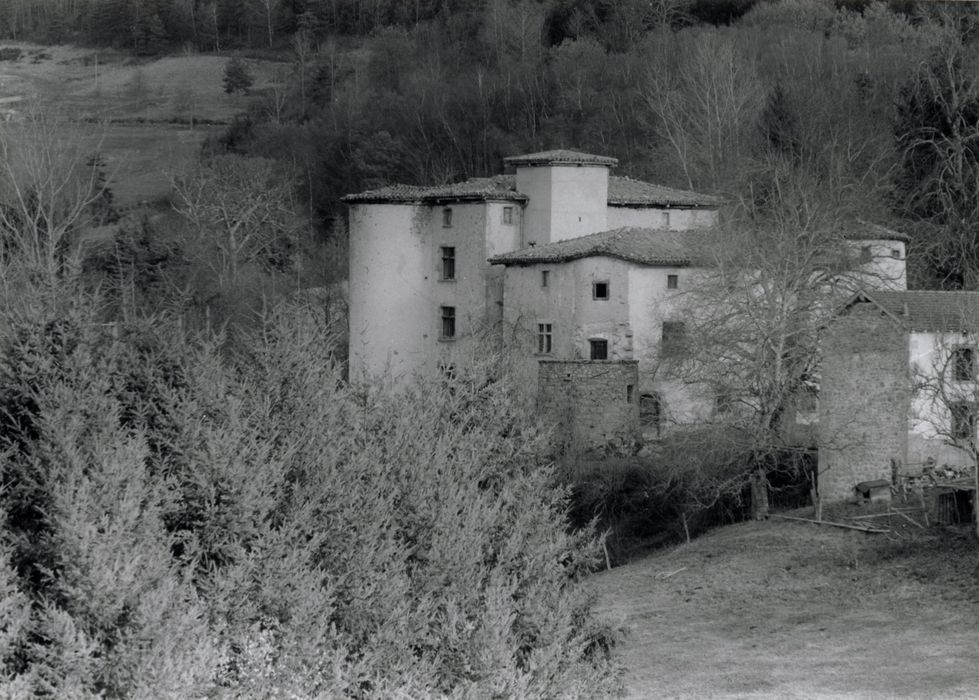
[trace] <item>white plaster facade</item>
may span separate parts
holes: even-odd
[[[507,334],[500,321],[513,321],[527,305],[524,293],[535,299],[530,282],[514,278],[505,283],[505,266],[489,264],[489,258],[518,250],[581,237],[624,225],[677,230],[715,224],[720,199],[609,175],[616,159],[568,151],[551,151],[506,159],[514,175],[475,179],[454,185],[423,187],[397,185],[348,196],[350,252],[349,352],[350,376],[360,378],[388,374],[397,379],[414,375],[433,376],[442,367],[461,364],[477,350]],[[660,270],[643,272],[595,259],[559,273],[555,268],[551,294],[540,297],[541,313],[553,314],[562,330],[578,323],[577,340],[591,333],[606,334],[619,354],[633,306],[622,296],[635,275],[639,286],[657,284],[640,280],[644,274],[660,275]],[[618,301],[608,301],[599,310],[582,303],[591,292],[590,277],[613,274],[620,278],[611,287]],[[444,248],[453,248],[455,273],[452,281],[442,279],[442,253]],[[455,337],[445,338],[441,328],[443,307],[455,309]],[[604,315],[617,303],[623,317],[613,329]],[[577,359],[581,350],[562,345],[561,355]],[[536,368],[536,357],[515,360]]]
[[[433,376],[445,365],[459,366],[484,348],[503,348],[528,393],[536,392],[539,360],[591,360],[592,341],[605,341],[607,361],[638,361],[638,396],[655,397],[658,424],[691,424],[711,417],[717,399],[708,388],[684,385],[671,374],[671,356],[663,348],[666,325],[683,322],[679,300],[704,271],[684,257],[683,242],[717,225],[719,199],[609,175],[615,159],[567,151],[551,151],[506,159],[515,173],[431,188],[397,185],[346,197],[350,210],[350,377],[360,379],[388,373],[396,379],[414,375]],[[862,229],[848,236],[868,287],[901,290],[906,286],[904,238],[866,223]],[[453,250],[454,279],[443,280],[443,250]],[[446,307],[454,311],[454,335],[446,339],[441,314]],[[596,294],[596,283],[604,285],[604,295]]]

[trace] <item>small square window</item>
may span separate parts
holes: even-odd
[[[686,331],[685,322],[667,321],[662,323],[662,333],[661,354],[665,357],[671,357],[679,355],[683,353],[686,347]]]
[[[897,259],[902,259],[902,256],[900,248],[896,248],[891,250],[891,257]]]
[[[590,360],[608,360],[608,341],[604,339],[589,339],[590,353]]]
[[[455,247],[442,246],[441,249],[441,275],[440,279],[444,281],[455,280]]]
[[[550,270],[542,270],[541,273],[541,287],[545,287],[545,288],[549,286],[549,278]]]
[[[609,282],[593,282],[593,299],[600,300],[609,300]]]
[[[442,227],[452,227],[452,218],[453,212],[451,208],[446,207],[442,209]]]
[[[672,274],[667,276],[667,289],[678,289],[678,275]]]
[[[503,209],[503,224],[508,225],[512,225],[513,221],[513,206],[504,206]]]
[[[453,339],[456,335],[456,308],[452,306],[441,306],[441,339]]]
[[[552,350],[553,327],[551,323],[540,323],[538,326],[538,354],[550,354]]]
[[[953,353],[953,376],[956,381],[970,381],[974,379],[976,375],[975,358],[975,349],[971,347],[964,346],[954,348]]]

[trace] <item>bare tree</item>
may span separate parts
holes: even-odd
[[[192,175],[174,180],[175,208],[191,225],[192,243],[204,248],[205,256],[221,287],[237,283],[242,266],[251,263],[279,266],[282,247],[288,248],[301,223],[294,206],[290,179],[278,173],[272,161],[260,158],[243,158],[228,155],[216,157],[205,163]]]
[[[64,271],[78,261],[77,237],[84,227],[93,223],[92,205],[105,195],[107,185],[104,173],[100,171],[101,160],[94,157],[100,150],[104,134],[100,129],[70,122],[48,108],[42,110],[35,106],[27,111],[25,118],[18,122],[0,123],[0,259],[8,271],[14,267],[41,275],[50,282],[59,279]]]
[[[699,252],[705,266],[701,279],[681,298],[686,321],[686,350],[671,371],[689,385],[714,394],[724,423],[737,425],[759,453],[783,448],[786,423],[799,397],[818,388],[819,345],[821,332],[831,321],[840,304],[856,286],[879,283],[873,266],[861,261],[861,248],[848,238],[854,211],[844,203],[825,195],[825,186],[807,173],[782,161],[774,164],[749,197],[736,204],[717,234],[706,239]]]
[[[966,463],[973,479],[972,486],[979,492],[979,368],[979,293],[967,292],[950,299],[944,305],[943,316],[933,332],[921,332],[918,342],[912,344],[914,351],[911,358],[912,396],[911,429],[926,439],[936,440],[951,448]],[[979,508],[974,504],[975,529],[979,536]]]
[[[734,178],[734,169],[741,168],[744,160],[753,150],[757,122],[765,101],[765,92],[755,65],[731,39],[712,32],[705,32],[690,43],[690,49],[666,34],[640,90],[669,154],[690,188],[721,189]]]

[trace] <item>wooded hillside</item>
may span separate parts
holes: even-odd
[[[254,108],[231,128],[219,148],[273,158],[293,168],[298,193],[324,233],[333,228],[343,194],[392,182],[439,183],[500,172],[504,155],[566,146],[619,158],[619,174],[725,195],[733,201],[763,199],[774,163],[787,164],[828,196],[859,203],[853,214],[891,224],[915,235],[911,286],[972,287],[979,247],[976,187],[979,93],[974,83],[976,10],[964,3],[706,0],[558,0],[456,1],[358,0],[108,0],[1,0],[0,23],[9,38],[69,41],[124,48],[139,56],[178,50],[217,52],[279,59],[284,87],[263,91]]]

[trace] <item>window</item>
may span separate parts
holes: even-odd
[[[862,246],[860,253],[860,263],[870,263],[873,259],[873,254],[872,250],[870,246]]]
[[[511,225],[513,222],[513,206],[504,206],[503,209],[503,224],[507,225]]]
[[[660,437],[660,431],[662,411],[662,407],[661,400],[658,394],[642,394],[639,399],[639,419],[641,428],[650,428],[654,431],[656,438]]]
[[[452,306],[441,306],[441,339],[453,339],[456,335],[456,309]]]
[[[442,227],[452,227],[452,216],[453,212],[451,208],[447,207],[442,209]]]
[[[662,323],[662,337],[661,352],[663,356],[667,357],[682,354],[686,346],[686,331],[685,322],[667,321]]]
[[[627,403],[632,404],[634,400],[634,385],[626,385],[626,399]]]
[[[456,279],[455,272],[455,247],[442,246],[441,249],[441,280],[447,281]]]
[[[894,248],[896,249],[891,249],[891,257],[895,258],[896,259],[900,259],[902,258],[901,251],[899,248]]]
[[[609,284],[606,280],[602,282],[593,282],[593,299],[600,300],[609,300]]]
[[[608,341],[604,339],[589,339],[590,353],[590,360],[608,360]]]
[[[543,354],[549,354],[552,350],[552,323],[540,323],[538,326],[538,353]]]
[[[953,376],[956,381],[972,381],[975,377],[975,348],[964,346],[954,348],[952,357],[953,363]]]
[[[549,286],[549,278],[550,270],[542,270],[541,273],[541,286],[545,288]]]
[[[975,437],[976,427],[976,414],[975,407],[970,402],[958,402],[950,404],[950,409],[952,422],[951,429],[953,437],[958,440],[971,440]]]
[[[678,289],[678,275],[672,274],[667,276],[667,289]]]

